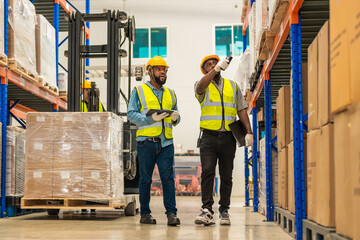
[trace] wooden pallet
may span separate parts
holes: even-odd
[[[67,95],[59,95],[59,98],[67,102]]]
[[[47,83],[44,83],[43,79],[42,78],[38,78],[38,86],[42,89],[48,92],[53,95],[58,96],[58,88],[51,86]]]
[[[351,239],[340,235],[335,233],[330,233],[332,234],[328,234],[325,239],[326,240],[351,240]]]
[[[273,46],[275,37],[275,34],[274,34],[269,31],[263,31],[261,35],[260,46],[259,51],[259,55],[258,60],[267,60],[270,52]]]
[[[323,239],[327,238],[328,235],[332,233],[335,233],[335,228],[331,228],[322,226],[312,221],[306,219],[304,220],[303,221],[303,239],[310,240],[314,240]]]
[[[2,53],[0,53],[0,66],[7,66],[8,64],[7,58],[6,54]]]
[[[8,63],[8,68],[20,76],[34,83],[38,83],[38,79],[34,78],[36,77],[30,73],[24,68],[19,64],[17,60],[9,60]]]
[[[279,207],[275,207],[274,210],[274,220],[276,224],[280,227],[287,233],[292,237],[296,239],[297,234],[296,232],[295,219],[295,215],[290,213],[290,211],[283,209]]]
[[[112,198],[106,199],[93,199],[71,198],[21,198],[21,208],[24,209],[117,209],[121,209],[125,208],[126,204],[124,203],[118,204],[120,203],[114,203],[114,200]]]
[[[289,1],[287,0],[277,0],[276,5],[276,9],[273,17],[270,21],[270,31],[275,34],[279,31],[282,21],[287,10],[289,5]]]

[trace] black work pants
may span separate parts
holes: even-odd
[[[219,211],[222,212],[229,209],[232,186],[232,176],[233,166],[236,148],[236,141],[231,132],[221,132],[206,130],[204,130],[203,133],[200,146],[200,154],[202,169],[201,179],[202,199],[202,208],[208,208],[213,214],[212,205],[214,204],[213,193],[216,163],[219,162],[220,186],[220,192]]]

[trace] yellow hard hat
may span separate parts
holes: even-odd
[[[220,61],[220,59],[218,55],[209,55],[205,56],[202,60],[202,61],[200,65],[201,72],[205,75],[207,74],[204,72],[203,66],[206,61],[210,59],[217,59],[215,60]]]
[[[91,81],[87,80],[85,80],[82,84],[82,88],[86,89],[90,89],[91,87]]]
[[[169,66],[168,66],[163,58],[159,56],[154,56],[156,57],[151,58],[148,62],[146,66],[146,70],[148,70],[148,67],[151,66],[166,66],[164,67],[169,68]]]

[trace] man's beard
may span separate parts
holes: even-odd
[[[160,80],[160,77],[154,76],[154,78],[155,82],[161,86],[165,84],[167,79],[167,76],[166,78],[165,76],[163,81]]]

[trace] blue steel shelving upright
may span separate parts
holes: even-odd
[[[302,220],[306,218],[305,198],[304,163],[304,145],[303,132],[306,127],[303,123],[307,116],[303,117],[302,100],[302,58],[301,25],[300,8],[305,0],[290,0],[290,4],[288,10],[285,15],[280,27],[281,31],[277,33],[274,41],[274,45],[270,52],[269,58],[265,63],[253,93],[252,100],[252,109],[248,108],[248,114],[252,111],[253,119],[253,128],[255,139],[253,149],[253,171],[256,167],[257,159],[257,129],[256,112],[257,114],[256,101],[265,85],[265,140],[266,162],[266,187],[267,221],[273,220],[273,211],[274,205],[273,200],[272,177],[272,149],[277,150],[272,144],[277,138],[272,139],[271,130],[271,79],[270,72],[281,49],[289,33],[291,40],[291,61],[292,79],[293,83],[292,87],[293,103],[293,131],[294,153],[294,169],[295,201],[295,226],[297,234],[296,239],[302,239]],[[255,183],[257,176],[254,175],[254,211],[257,211],[257,205],[255,206],[257,195]],[[248,23],[248,9],[245,22]],[[245,23],[243,33],[247,26]],[[244,157],[247,161],[247,156]]]

